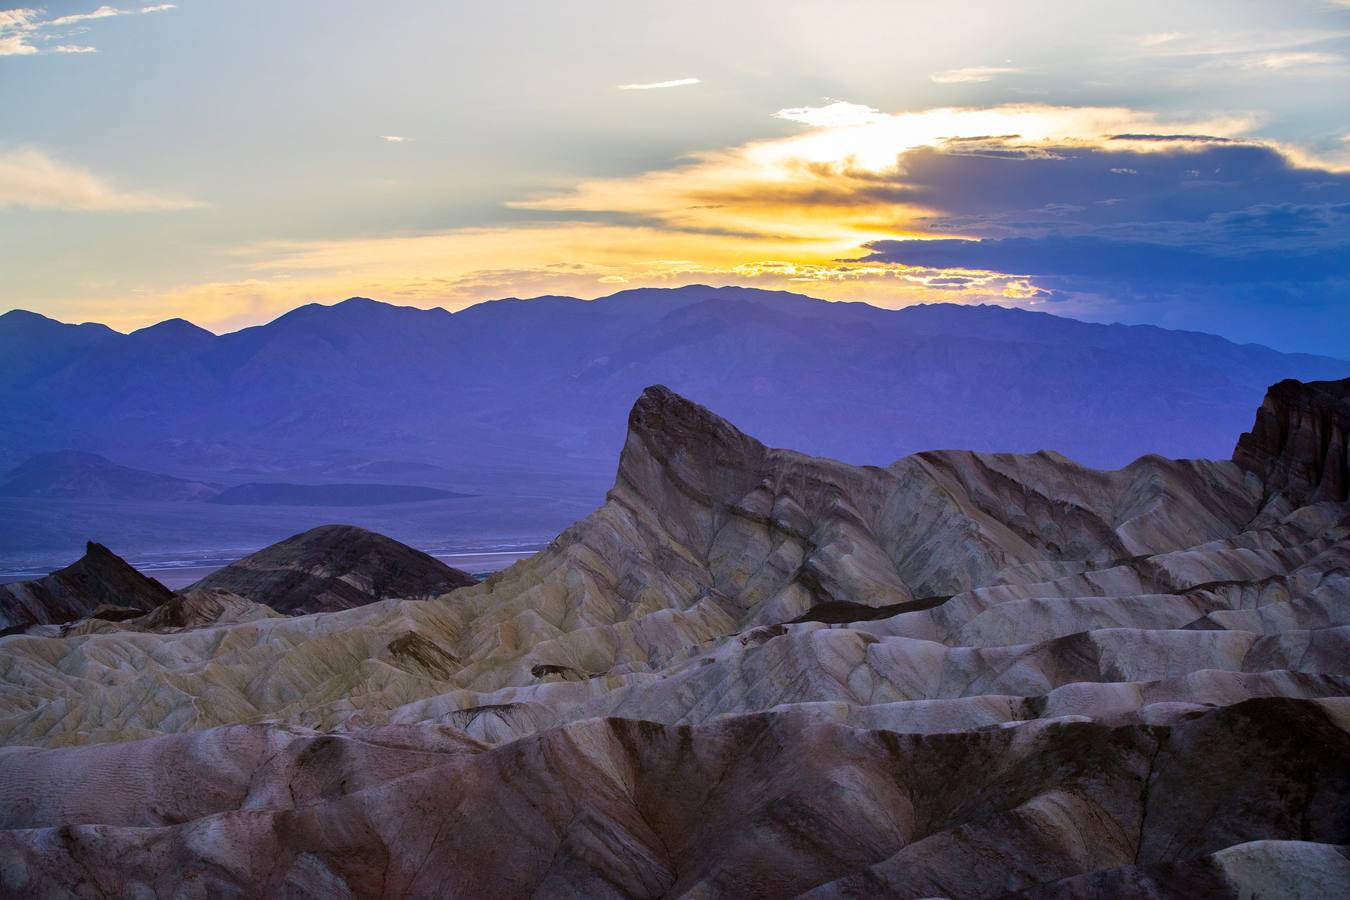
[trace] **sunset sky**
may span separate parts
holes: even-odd
[[[730,282],[897,307],[919,302],[1003,303],[1090,319],[1194,329],[1287,349],[1350,357],[1350,2],[849,2],[399,2],[183,0],[175,4],[0,6],[0,309],[27,308],[67,321],[101,321],[125,330],[179,315],[218,332],[264,321],[297,304],[362,295],[409,305],[455,309],[493,297],[560,293],[592,298],[627,287]]]

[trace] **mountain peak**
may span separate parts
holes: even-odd
[[[131,332],[132,337],[180,340],[203,338],[215,338],[215,334],[182,318],[174,317]]]
[[[110,336],[120,334],[105,324],[89,322],[74,324],[66,323],[32,311],[16,308],[0,315],[0,328],[11,330],[17,329],[27,331],[35,329],[44,329],[52,331],[68,329],[88,334]]]

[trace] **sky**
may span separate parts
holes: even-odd
[[[895,307],[924,302],[996,303],[1084,318],[1199,330],[1285,349],[1350,357],[1350,3],[1337,0],[1110,2],[633,2],[353,2],[349,0],[180,0],[176,4],[0,3],[0,309],[26,308],[66,321],[100,321],[126,331],[178,316],[219,332],[261,322],[302,303],[366,296],[407,305],[458,309],[486,299],[559,293],[590,298],[637,285],[742,284]]]

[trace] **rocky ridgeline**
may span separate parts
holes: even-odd
[[[1141,459],[1118,471],[1089,470],[1059,455],[926,452],[884,468],[858,467],[767,447],[665,388],[648,388],[633,408],[617,478],[605,504],[536,555],[486,580],[429,600],[384,600],[311,616],[251,615],[249,601],[207,584],[135,624],[84,620],[60,635],[0,639],[0,877],[12,893],[44,894],[79,879],[94,893],[202,891],[219,895],[429,896],[996,897],[1345,895],[1350,876],[1350,505],[1345,496],[1346,383],[1277,384],[1231,461]]]

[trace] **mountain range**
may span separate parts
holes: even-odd
[[[752,289],[695,286],[632,290],[591,301],[559,297],[489,301],[455,313],[393,306],[364,298],[298,308],[266,324],[218,336],[178,319],[123,335],[101,325],[66,325],[20,310],[0,316],[0,466],[21,466],[34,455],[71,450],[101,454],[118,465],[228,488],[243,483],[323,483],[373,478],[478,495],[478,499],[426,504],[402,517],[401,539],[419,544],[465,520],[491,536],[548,534],[600,502],[624,435],[620,424],[633,395],[656,382],[718,410],[770,443],[859,464],[883,465],[912,452],[953,447],[1004,453],[1053,449],[1087,465],[1117,467],[1149,452],[1177,458],[1222,456],[1271,382],[1345,377],[1350,363],[1145,326],[1097,325],[1013,308],[934,305],[892,310]],[[67,533],[31,503],[5,500],[0,543],[28,553],[81,546],[86,534]],[[143,534],[184,531],[174,514],[110,508],[66,514],[60,520],[96,528],[103,542],[140,549]],[[262,544],[318,522],[293,517],[249,531],[246,518],[212,520],[211,530],[232,546]],[[355,523],[383,529],[389,522],[357,515]]]
[[[613,484],[602,507],[565,529],[542,551],[484,580],[423,600],[424,589],[349,592],[359,582],[446,574],[380,537],[336,527],[297,536],[129,620],[87,619],[0,638],[0,887],[17,896],[57,895],[77,876],[93,895],[513,897],[1345,897],[1350,881],[1350,381],[1275,384],[1228,459],[1141,458],[1118,470],[1090,469],[1056,452],[923,451],[878,468],[772,448],[667,387],[647,387],[631,407]]]

